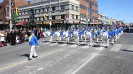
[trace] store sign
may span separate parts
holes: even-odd
[[[53,24],[60,23],[64,23],[61,21],[53,21]]]
[[[42,23],[44,24],[49,24],[49,21],[45,21],[45,22]]]

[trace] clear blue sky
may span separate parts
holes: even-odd
[[[114,17],[118,20],[124,20],[125,23],[128,23],[133,22],[133,0],[97,0],[98,2],[98,10],[99,12],[104,14],[110,17],[114,18]],[[116,16],[117,15],[119,16]]]
[[[128,23],[133,22],[133,7],[132,9],[133,5],[133,0],[97,0],[98,2],[98,10],[99,12],[104,14],[110,17],[115,18],[118,20],[124,20],[124,22]],[[1,3],[3,0],[0,0]],[[34,0],[31,0],[32,2]],[[28,0],[25,1],[30,1]],[[119,16],[116,16],[117,15]]]

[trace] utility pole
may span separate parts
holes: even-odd
[[[50,7],[49,18],[50,24],[49,22],[50,26],[50,30],[51,29],[52,21],[51,23],[52,19],[51,14],[52,10],[51,5],[51,0],[49,0],[50,2]]]
[[[9,0],[9,16],[10,24],[9,22],[10,30],[11,32],[12,30],[12,23],[11,12],[11,0]]]
[[[88,7],[89,9],[88,4],[87,2],[87,28],[88,26],[88,18],[89,14],[88,16],[88,9],[89,11]]]

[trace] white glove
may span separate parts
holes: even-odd
[[[39,47],[38,45],[37,47]]]

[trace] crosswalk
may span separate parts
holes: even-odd
[[[110,50],[110,51],[115,52],[124,51],[133,52],[133,45],[125,44],[115,44]]]
[[[79,47],[76,43],[72,43],[68,44],[64,43],[61,44],[57,42],[52,43],[46,42],[40,42],[40,45],[43,46],[55,46],[56,47],[57,46],[62,48],[62,47],[75,48],[87,49],[92,48],[90,49],[100,50],[100,51],[104,49],[105,44],[102,43],[100,44],[93,43],[92,46],[90,46],[86,43],[82,42],[80,42]],[[98,45],[98,47],[93,46],[95,45]]]

